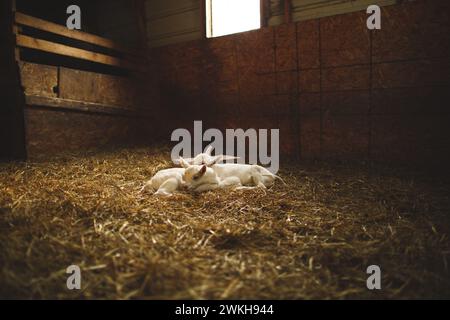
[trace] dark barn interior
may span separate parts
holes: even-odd
[[[209,37],[208,4],[215,0],[109,0],[39,1],[9,0],[1,2],[0,114],[0,297],[10,299],[387,299],[450,298],[449,256],[450,162],[450,2],[442,0],[371,0],[259,0],[260,27],[249,31]],[[171,133],[180,127],[193,131],[194,121],[202,121],[203,129],[280,129],[280,175],[287,184],[277,182],[270,190],[218,190],[197,194],[182,190],[167,198],[141,193],[141,188],[158,170],[173,167]],[[83,274],[82,290],[67,290],[67,266],[79,265]],[[81,31],[66,28],[68,5],[81,7]],[[380,266],[382,289],[367,289],[367,266]],[[369,30],[367,7],[372,4],[381,6],[381,29]]]

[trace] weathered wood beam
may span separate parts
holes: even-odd
[[[76,30],[69,30],[67,27],[60,25],[24,14],[19,12],[15,12],[15,20],[16,24],[31,27],[40,30],[59,35],[69,38],[78,40],[99,46],[117,51],[134,56],[140,56],[140,55],[108,39],[91,34]]]
[[[260,23],[261,27],[267,27],[268,23],[268,18],[270,13],[270,9],[269,0],[260,0],[260,9],[261,21]]]
[[[81,49],[72,47],[65,45],[59,44],[44,40],[35,38],[28,36],[17,34],[16,39],[17,46],[27,48],[38,50],[42,51],[71,57],[94,62],[108,65],[134,70],[138,69],[136,65],[128,61],[114,57]]]
[[[292,22],[292,1],[290,0],[284,0],[284,23],[286,23],[287,24]]]
[[[206,27],[207,29],[206,23],[207,25],[206,10],[206,0],[199,0],[200,2],[200,14],[201,18],[200,23],[200,27],[202,38],[205,39],[207,38],[207,34]]]
[[[78,111],[85,112],[127,116],[134,117],[153,117],[153,115],[147,112],[126,109],[115,106],[108,105],[74,100],[40,96],[32,95],[25,95],[25,102],[27,106],[32,107],[42,107]]]
[[[146,14],[146,9],[145,0],[133,0],[132,2],[134,11],[134,15],[136,18],[139,36],[140,42],[141,47],[147,52],[148,44],[147,33]]]

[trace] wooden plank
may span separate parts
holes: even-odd
[[[324,17],[344,14],[352,12],[365,11],[368,6],[374,4],[380,6],[385,6],[394,5],[401,2],[397,0],[354,0],[350,1],[334,0],[329,1],[317,0],[294,0],[292,8],[293,17],[293,21],[302,21],[321,18]],[[390,17],[390,21],[395,20]]]
[[[268,16],[270,12],[269,4],[268,0],[260,0],[260,18],[261,16],[260,23],[261,27],[267,27],[268,17]]]
[[[202,36],[202,39],[206,39],[207,38],[206,23],[207,25],[206,10],[206,4],[205,0],[200,0],[200,14],[201,18],[200,23],[200,28]]]
[[[26,157],[24,137],[23,106],[19,77],[15,57],[15,50],[13,34],[13,13],[15,1],[0,1],[0,82],[1,86],[0,93],[0,160],[22,160]]]
[[[67,27],[50,22],[37,18],[17,12],[15,14],[15,20],[17,24],[26,26],[67,37],[103,47],[122,52],[127,54],[139,56],[136,52],[133,52],[126,48],[108,39],[91,34],[76,30],[69,30]]]
[[[71,69],[60,67],[60,74],[59,83],[60,89],[60,98],[67,99],[119,106],[123,108],[136,108],[140,103],[139,99],[146,89],[139,91],[139,86],[133,78],[110,75]]]
[[[56,91],[55,89],[58,85],[58,67],[31,63],[27,62],[19,62],[19,67],[21,79],[21,83],[24,90],[25,94],[52,97],[57,97]]]
[[[132,69],[137,69],[137,67],[130,62],[121,59],[106,55],[72,47],[47,41],[46,40],[38,39],[23,35],[16,35],[16,41],[17,45],[21,47],[29,48],[47,52],[71,57],[80,59],[99,63],[123,68]]]
[[[154,129],[148,130],[148,120],[143,118],[132,118],[99,114],[91,114],[61,110],[36,108],[25,108],[26,134],[27,142],[26,146],[29,159],[42,159],[46,160],[55,155],[68,152],[76,152],[114,147],[128,147],[136,145],[148,145],[148,137],[152,137]]]
[[[292,19],[291,10],[291,4],[292,6],[291,0],[284,0],[284,23],[289,24],[287,23],[291,23]]]
[[[20,49],[17,47],[14,48],[15,56],[15,60],[16,62],[20,62],[21,58],[20,53]],[[13,25],[13,32],[15,35],[17,34],[21,31],[21,27],[17,26],[18,25]]]
[[[146,38],[147,27],[145,13],[146,15],[146,1],[144,0],[133,0],[132,5],[133,3],[134,14],[136,18],[141,48],[145,50],[146,53],[148,48],[147,36]]]
[[[120,115],[132,117],[152,117],[152,114],[146,112],[129,110],[110,105],[65,99],[46,97],[31,95],[25,95],[26,105],[32,107],[43,107],[59,109],[94,113],[98,113],[116,115]]]

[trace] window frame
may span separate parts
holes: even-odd
[[[226,35],[214,36],[213,37],[212,4],[212,0],[201,0],[202,22],[202,32],[205,38],[215,38],[235,34],[240,32],[231,33]],[[268,0],[259,0],[260,8],[260,23],[259,28],[253,30],[258,30],[266,26],[266,15]],[[243,32],[250,31],[252,30],[240,31]]]

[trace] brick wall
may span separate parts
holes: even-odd
[[[218,38],[195,41],[159,48],[154,51],[159,67],[164,109],[168,120],[167,132],[179,127],[192,127],[193,120],[203,120],[205,128],[280,128],[281,153],[302,158],[367,159],[391,162],[411,162],[428,165],[448,162],[450,142],[450,43],[449,2],[441,0],[411,2],[382,8],[382,30],[369,31],[366,26],[367,13],[358,12],[305,21]]]

